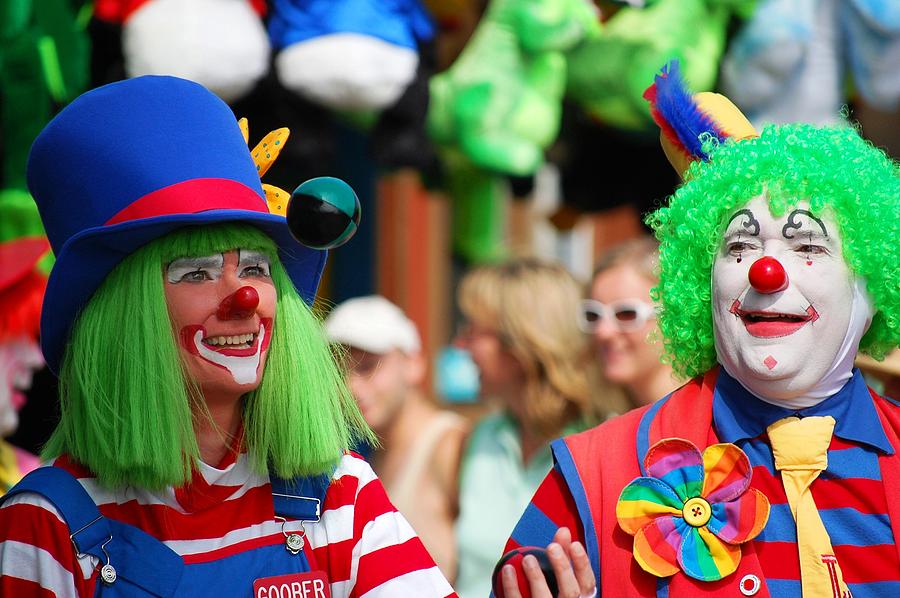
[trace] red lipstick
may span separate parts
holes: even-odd
[[[810,305],[804,314],[794,314],[778,312],[760,311],[749,311],[741,309],[738,301],[736,300],[729,311],[741,319],[746,329],[751,336],[762,338],[775,338],[788,336],[794,333],[808,323],[817,320],[819,316],[815,309]]]

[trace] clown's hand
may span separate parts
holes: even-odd
[[[592,598],[597,596],[596,580],[584,547],[580,542],[573,542],[568,528],[563,527],[558,530],[547,548],[547,555],[555,577],[558,590],[557,598]],[[530,596],[534,598],[554,598],[536,556],[527,555],[520,562],[529,587],[520,587],[514,565],[504,565],[501,571],[502,592],[505,598],[521,598]]]

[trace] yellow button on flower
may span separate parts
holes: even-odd
[[[690,525],[694,527],[702,527],[710,520],[712,513],[710,504],[703,497],[695,497],[686,501],[683,507],[682,512],[685,521]]]

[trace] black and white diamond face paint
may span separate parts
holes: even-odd
[[[170,317],[179,340],[180,350],[188,373],[206,395],[210,393],[239,396],[255,388],[260,382],[271,337],[276,308],[277,294],[271,279],[269,258],[261,252],[241,249],[207,256],[194,256],[176,259],[166,267],[164,276],[166,297]],[[241,292],[245,294],[240,309],[228,307]]]
[[[789,400],[824,393],[823,381],[828,382],[828,394],[833,394],[850,375],[850,365],[860,339],[871,320],[872,311],[862,282],[853,275],[844,260],[838,227],[829,215],[815,216],[809,212],[808,202],[802,202],[778,218],[771,215],[766,197],[759,196],[729,217],[712,270],[713,319],[716,349],[719,362],[757,396],[777,400]],[[776,259],[787,274],[787,287],[777,292],[760,292],[750,283],[749,272],[755,261],[765,256]]]

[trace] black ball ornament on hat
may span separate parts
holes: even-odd
[[[342,180],[331,177],[318,177],[304,182],[293,191],[286,210],[286,215],[288,227],[295,239],[305,246],[316,249],[333,249],[344,244],[356,233],[360,221],[361,209],[359,199],[351,187]]]

